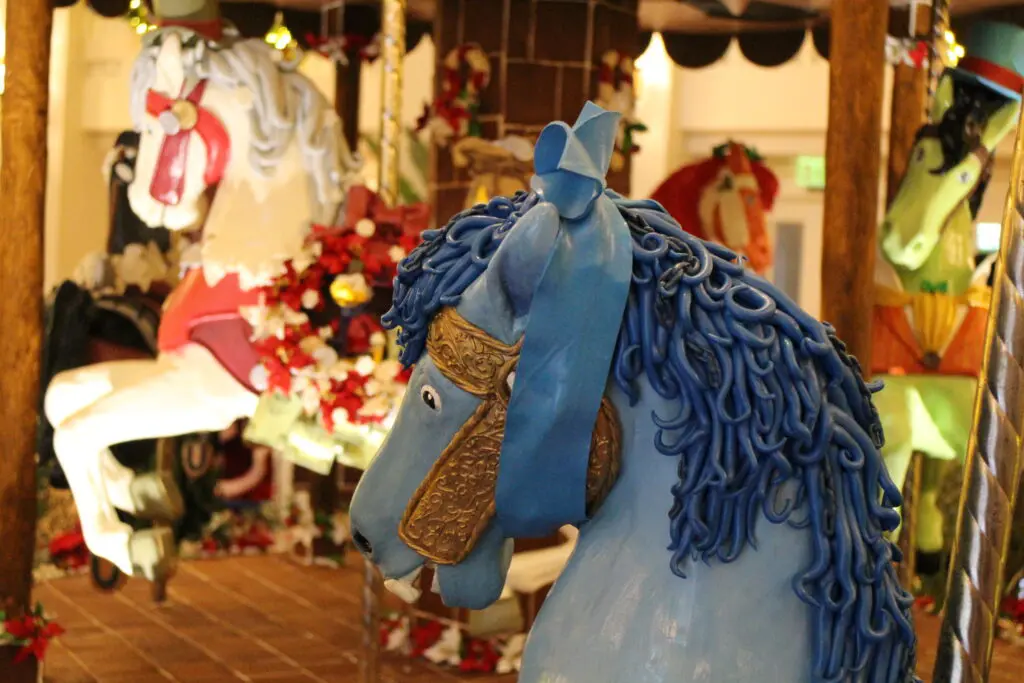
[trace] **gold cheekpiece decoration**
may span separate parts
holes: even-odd
[[[469,556],[495,514],[495,498],[499,461],[511,389],[509,379],[519,359],[521,341],[511,346],[498,341],[464,319],[452,308],[444,308],[431,323],[427,341],[427,353],[443,376],[461,389],[481,399],[482,403],[453,437],[411,499],[399,528],[400,538],[412,549],[429,560],[441,565],[457,564]],[[603,398],[592,437],[586,489],[587,513],[593,514],[609,493],[619,474],[621,454],[621,428],[614,406]]]

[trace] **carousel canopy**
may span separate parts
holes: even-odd
[[[828,53],[830,0],[639,0],[639,16],[642,32],[637,54],[645,49],[653,32],[662,32],[669,56],[682,67],[699,68],[717,62],[735,40],[748,60],[763,66],[778,66],[792,59],[810,36],[818,52],[827,59]],[[347,35],[370,37],[379,30],[379,0],[222,0],[222,12],[245,35],[262,36],[273,26],[276,13],[281,10],[289,30],[303,44],[312,36],[321,36],[325,30],[326,12],[342,8],[342,13],[330,21],[333,29]],[[1024,4],[1019,0],[954,0],[950,3],[954,30],[960,32],[972,21],[980,18],[993,19],[1024,25]],[[410,49],[431,32],[436,0],[407,0],[408,13],[407,42]],[[907,31],[910,0],[893,0],[889,31],[892,35],[904,37]],[[127,14],[131,0],[83,0],[104,17],[115,17]],[[69,6],[80,0],[54,0],[55,6]]]

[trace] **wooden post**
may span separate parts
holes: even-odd
[[[830,93],[826,155],[826,178],[822,267],[822,318],[832,324],[865,371],[870,369],[871,331],[880,165],[880,146],[886,37],[889,7],[889,0],[835,0],[831,10]]]
[[[356,54],[349,56],[348,65],[336,64],[335,97],[335,110],[342,120],[344,134],[350,148],[354,153],[358,151],[359,143],[359,112],[361,77],[361,58]]]
[[[0,124],[0,236],[0,319],[4,325],[0,340],[0,358],[6,359],[0,394],[3,464],[0,468],[0,604],[11,615],[22,615],[31,608],[32,571],[35,547],[37,499],[35,460],[41,348],[43,333],[43,252],[49,64],[52,17],[51,0],[8,0],[6,14],[6,84]],[[37,663],[33,657],[14,665],[15,648],[0,648],[0,679],[7,683],[36,683]]]

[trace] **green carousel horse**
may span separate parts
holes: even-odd
[[[979,22],[967,40],[967,56],[956,68],[948,68],[941,78],[927,123],[918,133],[905,176],[881,227],[873,327],[872,371],[887,387],[874,398],[887,436],[883,456],[896,485],[904,483],[915,450],[928,455],[916,510],[919,575],[943,579],[944,517],[937,503],[942,474],[953,462],[963,463],[972,424],[976,382],[982,359],[984,335],[991,292],[989,281],[993,258],[977,263],[974,221],[992,170],[992,154],[998,144],[1015,128],[1019,116],[1024,64],[1024,31],[1014,25]]]

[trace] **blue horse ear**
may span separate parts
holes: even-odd
[[[554,252],[559,231],[560,216],[556,207],[552,203],[540,202],[518,219],[503,240],[494,258],[501,289],[509,304],[515,319],[523,318],[528,313],[536,290]]]

